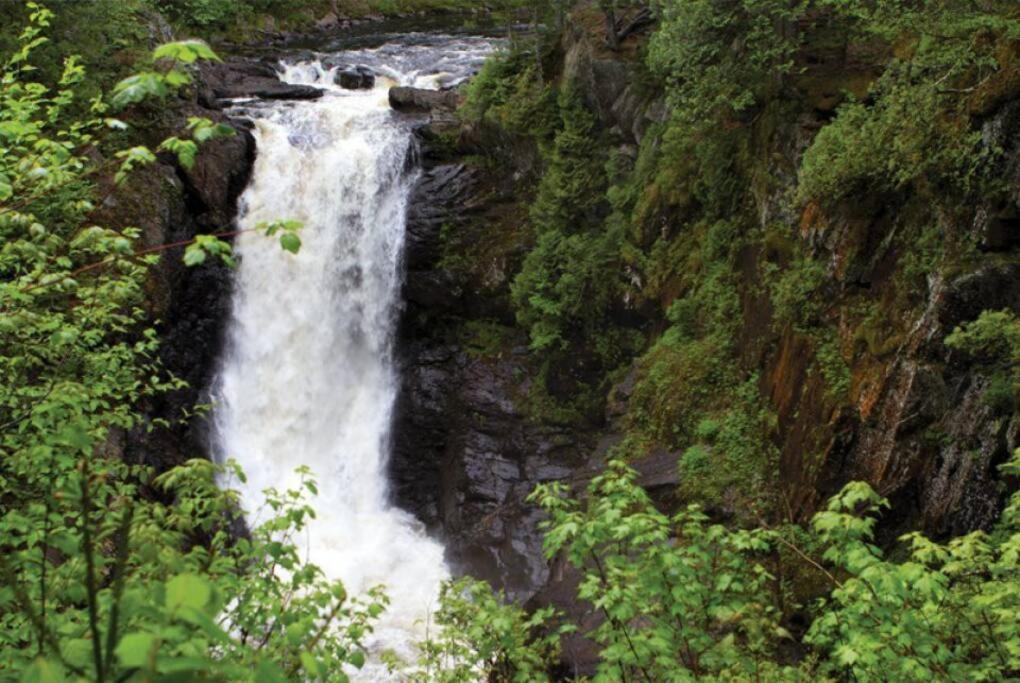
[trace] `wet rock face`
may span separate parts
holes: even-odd
[[[469,354],[451,334],[459,320],[474,316],[477,311],[500,308],[482,292],[470,290],[441,266],[440,231],[463,228],[470,220],[484,219],[477,213],[492,195],[491,178],[457,159],[458,151],[431,147],[437,121],[419,133],[424,168],[409,205],[404,293],[406,304],[401,327],[402,387],[395,418],[391,473],[397,503],[415,513],[442,537],[454,570],[486,579],[522,603],[533,596],[549,579],[548,565],[541,552],[540,513],[526,500],[537,483],[569,476],[595,446],[565,428],[536,423],[523,414],[519,407],[530,370],[526,365],[526,354],[509,352],[487,357]]]
[[[376,79],[374,72],[370,68],[358,66],[345,68],[337,72],[335,78],[335,82],[343,88],[353,90],[366,89],[370,89],[374,87]]]
[[[164,470],[185,460],[208,455],[208,427],[201,418],[184,419],[187,412],[205,401],[203,393],[212,380],[230,310],[231,269],[213,258],[196,268],[184,266],[183,246],[166,249],[150,274],[147,303],[161,339],[160,360],[167,372],[187,382],[189,386],[152,399],[144,408],[148,418],[169,420],[174,426],[129,435],[125,448],[127,457]],[[146,131],[151,146],[185,128],[188,117],[198,116],[235,126],[235,134],[203,144],[192,169],[181,168],[172,156],[160,154],[158,162],[137,172],[124,188],[110,194],[96,218],[112,225],[138,225],[142,230],[143,248],[186,243],[199,234],[229,232],[236,213],[237,198],[247,185],[255,158],[255,140],[242,126],[236,126],[218,109],[201,105],[201,91],[207,84],[199,82],[197,101],[185,103],[165,112]]]
[[[944,347],[943,339],[962,323],[976,319],[982,311],[1010,309],[1020,314],[1020,263],[987,266],[947,282],[937,281],[931,291],[929,308],[918,323],[913,336],[887,374],[882,395],[869,420],[859,427],[856,440],[849,452],[844,477],[868,480],[894,503],[895,527],[923,528],[926,532],[944,537],[992,527],[1003,507],[997,469],[1020,444],[1020,414],[1002,414],[988,398],[992,380],[985,368],[967,363]]]
[[[997,468],[1018,445],[1018,414],[995,404],[994,370],[945,348],[944,339],[959,325],[975,320],[984,310],[1020,310],[1020,262],[1016,248],[1016,217],[1020,208],[1020,104],[1012,103],[990,118],[982,131],[989,143],[1007,151],[1003,178],[1008,181],[1006,195],[940,219],[940,230],[964,237],[985,255],[929,274],[927,291],[919,312],[885,306],[890,317],[903,316],[894,346],[881,354],[856,353],[850,365],[856,388],[855,406],[830,420],[819,420],[805,410],[783,424],[785,443],[784,458],[812,452],[824,454],[814,471],[791,457],[783,480],[803,498],[814,498],[815,508],[849,480],[866,480],[893,504],[881,521],[884,541],[893,541],[902,532],[919,529],[940,539],[993,526],[1001,510],[1007,488]],[[801,236],[823,260],[829,259],[835,299],[849,292],[871,292],[876,302],[897,283],[891,281],[900,264],[885,238],[901,226],[914,227],[929,216],[929,199],[908,194],[874,194],[824,212],[809,206],[801,223]],[[773,394],[781,394],[800,366],[794,363],[776,363],[785,370],[770,378]],[[808,449],[788,438],[798,430],[825,437]],[[798,381],[792,393],[805,406],[816,383]]]
[[[264,61],[247,60],[238,58],[216,63],[205,63],[200,67],[199,78],[199,103],[206,107],[215,109],[225,100],[236,98],[252,98],[294,100],[317,99],[323,95],[323,90],[312,86],[287,84],[280,81],[272,64]]]
[[[454,91],[439,91],[407,87],[394,87],[389,90],[389,100],[393,109],[402,112],[427,113],[447,111],[453,111],[459,103],[459,95]]]
[[[523,370],[519,361],[475,359],[450,347],[434,347],[429,339],[405,345],[406,367],[395,432],[393,471],[398,502],[415,512],[440,533],[447,547],[447,557],[454,569],[487,580],[519,601],[528,600],[548,579],[548,566],[541,552],[540,513],[526,499],[538,482],[567,476],[577,461],[573,435],[568,431],[529,423],[517,410],[511,397],[517,393],[517,379]]]

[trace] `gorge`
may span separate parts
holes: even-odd
[[[22,34],[0,28],[0,103],[0,680],[33,680],[398,681],[999,680],[1020,676],[1020,9],[1007,0],[891,3],[765,0],[497,0],[482,7],[445,0],[93,0],[59,8],[0,6]],[[86,71],[62,56],[84,45]]]
[[[296,469],[305,467],[317,481],[318,518],[308,528],[308,558],[357,595],[381,585],[391,602],[367,645],[372,654],[387,652],[409,663],[415,660],[414,642],[428,633],[430,615],[437,607],[440,583],[449,577],[440,543],[427,537],[422,523],[392,504],[389,479],[392,413],[398,386],[393,347],[400,303],[407,201],[420,173],[412,156],[412,117],[400,116],[389,107],[389,90],[396,87],[456,86],[477,69],[496,45],[489,39],[436,35],[396,37],[380,47],[317,55],[314,61],[281,62],[279,78],[286,84],[322,88],[323,97],[307,102],[249,102],[236,105],[229,115],[254,121],[257,160],[250,185],[241,198],[238,222],[243,233],[234,245],[240,261],[222,369],[213,387],[215,452],[220,459],[236,458],[248,477],[242,487],[245,509],[261,510],[263,490],[300,486]],[[280,258],[277,246],[257,233],[256,226],[284,218],[302,222],[302,249],[295,258]],[[359,675],[366,680],[383,680],[386,668],[376,660]],[[373,76],[350,85],[343,77],[351,69]]]
[[[609,399],[593,414],[560,418],[535,405],[536,394],[567,397],[601,374],[591,360],[566,361],[555,375],[528,353],[529,338],[517,328],[509,288],[533,237],[523,228],[542,161],[527,133],[499,129],[489,121],[467,123],[456,118],[448,102],[423,104],[402,125],[402,135],[412,136],[422,171],[407,178],[407,240],[399,298],[405,300],[394,320],[399,391],[382,402],[394,401],[392,453],[386,472],[394,501],[440,538],[453,571],[484,578],[519,602],[565,607],[572,618],[591,623],[590,608],[570,597],[576,577],[560,560],[549,564],[542,555],[541,513],[526,500],[536,484],[561,480],[580,490],[600,469],[602,460],[634,430],[633,392],[649,368],[639,359],[611,387],[601,384]],[[801,519],[842,483],[861,474],[898,501],[884,528],[889,537],[920,522],[935,533],[958,532],[990,524],[1001,505],[993,472],[1016,443],[1016,422],[982,418],[980,367],[949,364],[945,378],[932,384],[929,368],[944,362],[922,339],[947,332],[984,309],[1016,303],[1014,264],[1007,260],[942,285],[918,320],[903,320],[915,337],[899,350],[878,358],[865,350],[851,369],[859,399],[873,416],[859,422],[821,389],[828,380],[809,351],[817,341],[793,328],[778,334],[764,312],[776,304],[751,289],[742,294],[743,322],[735,333],[741,367],[760,370],[755,379],[779,421],[759,432],[775,447],[765,474]],[[607,52],[583,27],[575,26],[551,55],[556,78],[577,88],[595,121],[592,133],[630,164],[649,141],[658,146],[666,106],[660,94],[641,85],[640,67],[629,57]],[[641,482],[667,510],[675,506],[683,474],[675,465],[682,452],[659,445],[634,460]],[[383,75],[375,88],[404,83],[398,74],[412,73],[433,87],[440,68],[420,70],[420,56],[397,39],[374,52],[353,54]],[[839,215],[830,229],[807,238],[866,269],[882,263],[849,227],[862,219]],[[769,168],[778,183],[792,183],[791,169],[815,125],[800,119],[774,132],[777,155]],[[767,242],[742,248],[737,265],[746,277],[771,260],[782,264],[794,248]],[[945,444],[942,469],[911,456],[900,465],[881,460],[932,448],[931,429],[958,434]],[[586,639],[567,637],[562,654],[573,670],[590,670],[597,660]],[[757,198],[756,215],[795,220],[788,197],[778,193]],[[283,79],[318,88],[335,63],[290,68]],[[725,517],[740,514],[740,483],[724,485],[709,507]],[[662,315],[645,305],[620,314],[646,329]],[[346,356],[322,348],[317,373]],[[347,91],[344,103],[365,97],[382,106],[379,92]],[[860,284],[833,285],[850,302],[861,294]],[[957,444],[974,442],[983,456],[961,456]],[[961,390],[967,397],[953,409],[937,407]],[[343,329],[341,322],[324,323],[318,312],[308,321],[332,330]],[[332,386],[315,405],[339,405]],[[281,301],[300,292],[275,292],[272,298]],[[280,111],[300,111],[304,104],[283,104]],[[236,61],[224,68],[242,71],[250,68]],[[914,424],[919,415],[929,415],[925,428]],[[387,58],[396,71],[378,70]],[[334,343],[320,330],[318,344]],[[344,421],[339,414],[327,421],[334,427]],[[325,200],[322,192],[309,200],[312,205]],[[275,289],[284,285],[273,278],[266,286]],[[272,173],[273,188],[286,186]],[[866,271],[846,271],[866,280]]]

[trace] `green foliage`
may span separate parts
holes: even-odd
[[[471,356],[481,359],[501,357],[507,349],[509,341],[513,339],[513,329],[494,321],[488,320],[469,320],[464,323],[461,328],[459,341]]]
[[[865,2],[831,3],[838,16],[863,39],[876,39],[896,44],[896,54],[872,89],[870,104],[851,101],[842,108],[834,122],[822,130],[806,154],[801,171],[800,197],[822,202],[833,202],[859,191],[895,191],[913,182],[964,193],[987,187],[994,180],[991,173],[998,150],[989,148],[971,124],[971,111],[988,88],[1009,64],[1003,61],[1009,50],[1006,46],[1020,37],[1020,18],[1015,3],[994,1],[977,5],[965,2]]]
[[[64,67],[65,57],[69,54],[79,55],[78,60],[90,76],[75,86],[80,98],[74,113],[83,114],[90,99],[102,92],[124,74],[125,65],[143,56],[151,36],[147,26],[148,10],[145,0],[89,0],[85,2],[66,2],[52,3],[60,10],[48,18],[49,34],[60,38],[37,45],[32,51],[33,80],[51,87],[58,85]],[[0,54],[11,54],[20,47],[19,32],[37,9],[20,0],[10,0],[0,3]]]
[[[826,279],[827,274],[825,265],[808,257],[800,257],[776,275],[774,283],[770,286],[770,297],[773,308],[774,320],[779,327],[791,326],[802,331],[820,324],[823,311],[823,304],[817,295]]]
[[[944,340],[949,348],[961,351],[980,360],[987,362],[1016,366],[1020,361],[1020,319],[1011,310],[985,311],[975,320],[958,327]]]
[[[603,317],[616,291],[613,280],[605,275],[615,269],[616,249],[611,236],[564,235],[556,230],[540,235],[537,245],[527,256],[521,272],[513,283],[512,293],[519,323],[529,330],[532,349],[566,349],[570,341],[586,333],[600,329],[604,323]]]
[[[838,584],[805,638],[807,642],[831,654],[822,671],[863,680],[929,681],[934,680],[1002,680],[1020,673],[1020,622],[1015,618],[1020,605],[1020,494],[1014,494],[993,534],[978,531],[940,545],[915,532],[901,538],[911,549],[909,558],[902,562],[889,561],[873,543],[875,510],[888,504],[863,484],[854,484],[831,500],[827,510],[816,516],[812,528],[828,547],[824,558],[846,572],[848,578]],[[1005,469],[1014,476],[1020,472],[1020,451]]]
[[[188,84],[193,80],[186,68],[198,61],[218,60],[217,56],[208,45],[198,39],[160,45],[153,53],[153,59],[164,66],[162,70],[146,71],[129,76],[121,81],[114,87],[111,103],[117,110],[147,99],[162,98]],[[209,120],[192,118],[188,127],[193,129],[200,142],[227,134],[222,127],[214,126]],[[186,167],[193,163],[197,147],[192,143],[170,138],[165,148],[181,157],[183,164],[188,159]],[[187,148],[191,151],[181,152],[181,148]]]
[[[638,428],[658,442],[674,449],[690,443],[696,427],[706,413],[711,413],[725,401],[725,389],[735,384],[732,365],[726,352],[728,341],[725,337],[712,335],[699,339],[683,338],[678,330],[674,329],[664,334],[641,360],[642,374],[631,398],[630,413]]]
[[[986,152],[981,147],[981,135],[959,125],[967,119],[959,117],[946,117],[942,109],[946,101],[931,84],[915,85],[900,83],[897,72],[890,70],[875,88],[876,103],[869,107],[854,101],[842,107],[836,120],[821,131],[805,156],[801,170],[800,194],[802,198],[829,203],[860,192],[898,190],[909,183],[924,180],[939,186],[970,189],[986,167]]]
[[[809,3],[803,0],[731,0],[657,0],[659,26],[648,46],[648,65],[667,85],[671,103],[684,124],[704,128],[740,115],[760,104],[768,93],[775,90],[781,76],[791,70],[796,43],[789,28],[804,15]]]
[[[421,657],[419,664],[422,680],[439,683],[471,683],[482,680],[522,683],[549,681],[548,672],[558,657],[560,636],[574,629],[565,626],[551,630],[546,623],[557,615],[552,608],[538,609],[529,614],[516,605],[509,604],[502,593],[495,594],[486,583],[466,578],[444,584],[440,597],[440,608],[435,615],[438,634],[420,643]]]
[[[159,249],[137,250],[138,229],[91,226],[95,177],[116,173],[117,182],[127,182],[130,170],[155,158],[146,147],[97,152],[109,127],[122,128],[99,97],[89,103],[83,118],[75,88],[85,75],[75,59],[68,59],[56,91],[31,81],[33,51],[43,45],[52,14],[30,2],[31,22],[22,34],[20,46],[3,64],[0,85],[0,398],[0,575],[0,680],[64,680],[123,681],[220,680],[256,681],[311,680],[364,661],[362,642],[386,602],[378,590],[357,601],[302,558],[297,542],[313,514],[304,497],[315,492],[315,483],[303,472],[301,491],[266,491],[266,510],[243,537],[236,532],[242,512],[237,494],[218,485],[231,472],[199,460],[158,475],[123,458],[127,433],[143,434],[150,426],[139,411],[145,401],[182,384],[164,373],[156,359],[157,337],[143,310],[148,272]],[[191,158],[200,143],[227,132],[204,119],[192,119],[187,150],[178,141],[167,148]],[[153,72],[157,80],[174,72],[176,64],[210,56],[208,48],[189,44],[160,48],[171,71]],[[188,263],[209,252],[229,259],[229,246],[212,236],[200,236],[185,252]],[[296,223],[284,222],[265,228],[285,236],[284,249],[295,250]],[[168,91],[178,82],[164,79]]]
[[[386,606],[382,593],[372,592],[366,602],[349,599],[340,584],[327,581],[318,568],[303,561],[297,542],[313,513],[304,496],[316,488],[305,472],[301,491],[267,492],[263,523],[238,540],[230,529],[240,513],[237,494],[217,485],[221,470],[207,461],[194,461],[148,481],[173,502],[137,501],[139,485],[151,476],[138,468],[98,459],[82,467],[82,458],[93,458],[91,441],[82,437],[78,452],[54,453],[50,473],[63,483],[54,499],[4,515],[2,533],[11,550],[0,563],[7,585],[5,601],[10,609],[0,624],[0,654],[5,672],[22,670],[39,652],[54,670],[98,680],[171,680],[170,675],[202,675],[205,680],[284,680],[364,659],[360,640],[370,632],[370,621]],[[196,533],[208,540],[195,545]]]
[[[312,7],[319,11],[327,11],[329,4],[318,0],[149,0],[155,8],[174,21],[195,28],[209,30],[221,30],[229,28],[238,22],[259,13],[283,15]]]
[[[489,57],[479,72],[465,87],[465,101],[460,112],[465,119],[477,121],[489,120],[509,132],[534,137],[540,140],[550,139],[558,126],[555,90],[539,77],[533,55],[517,46]]]
[[[280,244],[283,250],[296,255],[300,250],[302,244],[298,233],[304,225],[299,221],[290,219],[288,220],[280,220],[269,223],[260,223],[256,228],[257,231],[262,232],[269,237],[279,235]]]
[[[595,119],[576,90],[569,88],[560,92],[558,103],[560,124],[547,158],[547,164],[531,209],[531,219],[538,237],[537,244],[529,253],[512,286],[512,298],[519,323],[529,332],[534,350],[564,349],[581,339],[594,340],[597,353],[611,368],[627,351],[626,335],[617,334],[605,318],[621,288],[619,280],[606,274],[620,272],[619,257],[623,237],[621,224],[600,221],[599,210],[605,206],[604,193],[606,185],[605,161],[595,133]]]
[[[1010,310],[985,311],[975,320],[956,328],[945,340],[946,346],[990,366],[992,370],[992,380],[987,397],[993,409],[1000,413],[1009,414],[1020,402],[1020,318]]]
[[[752,507],[763,509],[775,504],[775,476],[779,454],[769,438],[775,426],[773,413],[763,405],[759,392],[757,376],[753,376],[725,395],[727,404],[720,410],[700,419],[693,432],[694,445],[684,450],[679,463],[680,480],[679,491],[684,499],[707,506],[722,506],[742,511]]]
[[[899,271],[903,286],[902,297],[908,301],[911,294],[923,293],[927,295],[929,278],[935,274],[945,259],[947,252],[947,234],[936,226],[925,226],[913,240],[905,247]]]
[[[844,401],[849,397],[852,381],[850,369],[840,347],[837,331],[829,329],[824,333],[815,335],[816,339],[815,360],[816,366],[824,378],[827,395],[839,401]]]
[[[540,486],[533,498],[547,511],[545,550],[550,557],[562,554],[582,575],[577,596],[588,601],[606,618],[590,635],[601,647],[598,680],[633,680],[660,681],[726,678],[778,677],[782,669],[768,658],[782,632],[767,587],[772,578],[761,562],[771,547],[767,533],[760,531],[733,531],[714,524],[694,505],[671,518],[659,512],[635,481],[636,473],[619,461],[612,461],[604,474],[593,479],[583,503],[565,498],[562,484]]]
[[[532,220],[539,235],[554,231],[568,234],[580,231],[590,220],[602,201],[601,195],[606,190],[605,160],[603,148],[599,143],[596,116],[589,110],[580,92],[573,86],[569,85],[560,91],[557,101],[559,124],[531,210]]]
[[[1020,671],[1020,510],[1020,492],[1013,495],[993,533],[976,532],[941,545],[915,532],[901,538],[910,552],[901,562],[886,558],[873,540],[879,510],[889,505],[866,484],[848,484],[814,519],[809,529],[735,529],[712,523],[696,505],[669,517],[657,510],[637,481],[637,472],[614,459],[578,499],[571,498],[562,482],[539,486],[532,498],[547,512],[545,548],[549,557],[562,557],[581,573],[576,596],[591,603],[603,618],[587,635],[601,648],[596,680],[684,681],[689,680],[859,680],[863,681],[1008,680]],[[814,622],[800,639],[781,625],[782,593],[770,568],[780,555],[827,579],[832,593],[816,605]],[[456,652],[468,661],[491,649],[492,633],[478,626],[496,610],[486,590],[478,600],[459,599],[452,605],[466,627]],[[798,664],[789,663],[782,654],[785,643],[810,649]],[[512,640],[515,653],[551,646],[549,641]],[[1020,476],[1020,450],[1003,468],[1008,477]],[[719,424],[704,424],[699,430],[706,438],[719,432]],[[515,680],[482,665],[490,680]],[[544,632],[529,621],[528,630]]]

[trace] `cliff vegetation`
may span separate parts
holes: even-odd
[[[519,34],[464,88],[459,109],[419,130],[428,164],[420,192],[442,194],[440,177],[460,179],[441,224],[410,221],[434,253],[408,255],[410,348],[450,381],[434,392],[467,409],[441,424],[410,423],[424,475],[410,494],[424,519],[449,534],[452,552],[486,545],[485,582],[467,576],[446,586],[419,662],[393,662],[411,681],[1008,680],[1020,677],[1020,33],[1020,10],[1012,0],[659,0],[606,2],[508,4],[491,9],[526,10],[535,30]],[[266,16],[303,26],[324,16],[467,8],[460,1],[98,0],[49,10],[33,2],[1,5],[0,79],[0,679],[27,681],[342,681],[365,664],[367,638],[387,603],[384,589],[353,597],[302,556],[299,539],[314,511],[315,477],[302,470],[299,491],[271,491],[260,523],[245,528],[231,482],[245,475],[232,465],[160,457],[161,445],[187,434],[203,374],[164,350],[223,312],[207,300],[233,259],[224,230],[252,154],[246,134],[200,103],[200,65],[220,59],[204,41],[171,41],[173,30],[243,37]],[[286,221],[259,228],[288,252],[300,249],[300,225]],[[467,443],[482,430],[497,445],[473,451]],[[183,235],[144,224],[156,213]],[[477,482],[475,470],[517,472]],[[468,489],[457,505],[435,495]]]

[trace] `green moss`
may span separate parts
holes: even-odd
[[[730,340],[720,334],[698,339],[686,338],[674,327],[660,338],[640,361],[640,377],[630,401],[630,417],[637,429],[656,441],[671,449],[681,448],[694,438],[696,427],[701,419],[722,407],[726,398],[726,388],[734,385],[737,380],[726,352]]]
[[[991,381],[985,396],[986,403],[999,415],[1011,414],[1020,403],[1020,318],[1010,310],[985,311],[975,320],[956,328],[945,340],[946,346],[962,353],[989,369],[991,375]]]
[[[578,359],[562,354],[549,354],[542,359],[524,398],[523,407],[525,414],[535,423],[554,424],[584,428],[600,423],[604,413],[605,397],[613,374],[599,375],[586,378],[578,376]]]
[[[820,324],[824,306],[818,294],[826,279],[826,269],[824,265],[807,256],[799,256],[787,267],[774,273],[770,289],[770,297],[773,309],[774,320],[779,327],[793,326],[800,331]]]
[[[459,329],[459,341],[462,348],[472,357],[482,359],[494,359],[502,357],[513,343],[515,330],[495,321],[487,320],[468,320]]]
[[[680,460],[681,492],[685,499],[713,506],[729,498],[736,498],[741,509],[774,503],[774,487],[778,453],[770,438],[770,433],[774,428],[774,416],[762,403],[758,392],[756,376],[752,376],[731,392],[726,410],[701,420],[695,434],[697,442],[685,450]]]
[[[838,336],[835,330],[828,328],[818,334],[821,339],[815,350],[815,365],[824,377],[827,395],[839,403],[848,401],[851,387],[851,374],[849,366],[840,349]]]
[[[985,403],[996,416],[1007,416],[1016,413],[1018,397],[1020,393],[1020,386],[1015,377],[1005,372],[997,372],[991,379],[983,397]]]

